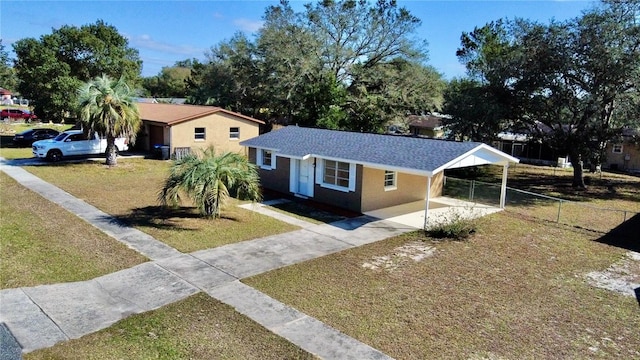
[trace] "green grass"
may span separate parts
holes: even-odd
[[[24,159],[33,158],[32,148],[12,148],[0,147],[0,156],[8,160]]]
[[[30,360],[42,359],[194,359],[312,359],[311,355],[238,313],[232,308],[209,297],[205,294],[199,293],[189,298],[154,311],[129,317],[104,330],[42,350],[27,354],[23,357]]]
[[[22,186],[5,174],[0,172],[0,198],[2,202],[0,208],[0,261],[0,288],[12,288],[54,283],[86,280],[130,267],[142,263],[147,259],[78,218]]]
[[[145,159],[121,159],[116,167],[110,168],[98,162],[88,162],[25,167],[30,172],[80,198],[123,221],[183,252],[189,252],[262,237],[298,229],[297,227],[251,211],[237,207],[234,199],[224,208],[221,219],[214,220],[202,218],[188,202],[183,207],[176,209],[166,209],[159,206],[157,195],[169,170],[170,162]]]
[[[637,328],[640,318],[637,299],[591,287],[585,280],[585,274],[592,271],[601,271],[623,257],[625,250],[593,241],[599,237],[593,233],[536,221],[521,220],[519,215],[507,212],[493,215],[480,220],[477,233],[466,242],[433,241],[416,232],[280,269],[245,280],[247,284],[346,333],[398,359],[432,359],[488,358],[527,359],[552,358],[640,358],[640,333]],[[398,252],[397,247],[416,242],[435,247],[435,255],[418,262],[399,256],[396,270],[369,270],[363,264]]]

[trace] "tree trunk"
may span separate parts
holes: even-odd
[[[571,163],[574,171],[572,185],[574,188],[585,189],[586,187],[584,182],[582,156],[578,153],[572,153],[570,156]]]
[[[115,143],[115,138],[113,137],[107,137],[106,158],[106,165],[110,166],[117,166],[117,155]]]

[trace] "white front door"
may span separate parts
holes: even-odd
[[[296,178],[294,189],[291,190],[297,194],[309,197],[313,197],[313,189],[314,185],[313,176],[314,172],[313,165],[313,158],[302,160],[295,160],[295,171],[291,173]]]

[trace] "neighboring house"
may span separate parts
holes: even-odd
[[[183,105],[155,103],[137,103],[143,123],[143,127],[138,139],[138,147],[146,151],[150,151],[162,146],[168,147],[168,154],[174,155],[183,153],[195,148],[204,148],[212,146],[221,151],[228,151],[239,152],[245,150],[239,145],[240,141],[258,136],[260,132],[260,127],[265,122],[247,116],[217,107],[207,106]]]
[[[512,156],[519,158],[522,162],[531,164],[555,166],[557,165],[562,167],[570,165],[567,155],[562,156],[556,151],[540,140],[531,138],[528,134],[507,132],[502,132],[498,134],[498,140],[492,142],[492,146]],[[560,164],[563,160],[564,162]]]
[[[491,142],[494,147],[510,155],[518,158],[525,163],[565,167],[570,165],[567,154],[562,154],[553,149],[545,142],[541,140],[541,137],[552,132],[551,128],[537,121],[534,126],[526,129],[514,130],[508,130],[498,133],[498,140]]]
[[[613,170],[620,170],[632,172],[640,172],[640,142],[638,142],[640,135],[640,131],[629,128],[624,128],[621,141],[616,143],[609,143],[605,149],[605,159],[602,167]]]
[[[448,169],[489,164],[499,164],[504,166],[504,172],[501,205],[504,206],[507,167],[510,162],[518,162],[518,160],[485,144],[473,142],[460,142],[307,128],[289,126],[239,143],[249,148],[249,159],[260,167],[261,184],[266,188],[311,199],[360,213],[426,199],[428,208],[429,199],[442,195],[444,170]]]
[[[444,128],[442,124],[442,120],[447,117],[442,115],[429,114],[427,115],[411,115],[408,117],[409,127],[409,131],[411,135],[431,138],[444,138],[445,134]]]
[[[186,98],[168,98],[140,97],[136,97],[138,98],[134,98],[134,101],[138,103],[156,103],[177,104],[185,104],[186,100]]]
[[[6,89],[2,88],[0,88],[0,103],[3,105],[13,105],[14,103],[12,99],[12,92]]]

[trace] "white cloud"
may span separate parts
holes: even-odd
[[[141,34],[143,35],[131,36],[127,36],[132,47],[168,53],[173,54],[186,55],[190,57],[199,56],[205,52],[205,49],[187,44],[171,44],[154,40],[149,34]]]
[[[251,33],[256,32],[263,26],[264,22],[265,21],[259,20],[250,20],[242,18],[241,18],[234,20],[233,23],[242,30]]]

